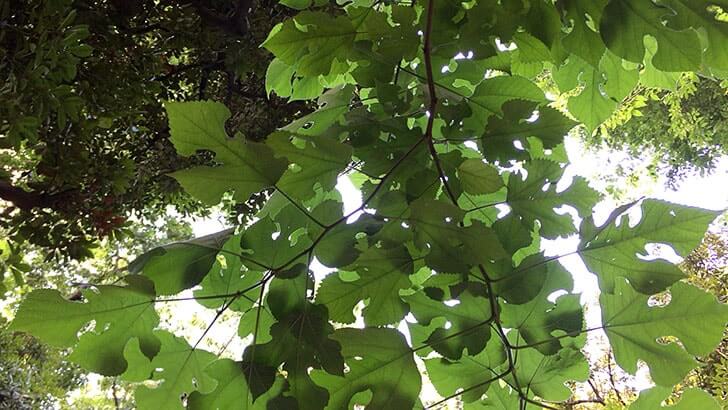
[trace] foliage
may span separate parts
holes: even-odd
[[[80,386],[84,381],[82,370],[76,365],[67,363],[65,355],[59,350],[47,347],[37,339],[27,334],[11,333],[6,330],[7,323],[0,317],[0,409],[22,409],[47,408],[52,405],[57,397],[63,397],[70,391]]]
[[[111,397],[107,398],[105,394],[112,391],[120,402],[133,403],[132,397],[125,397],[124,390],[128,385],[113,379],[99,381],[99,386],[83,391],[92,381],[84,370],[69,361],[69,353],[64,349],[55,348],[29,335],[8,331],[6,319],[0,319],[0,366],[4,375],[0,383],[0,408],[43,408],[64,407],[70,391],[79,390],[82,394],[72,394],[73,406],[84,408],[110,408],[114,403]],[[81,294],[76,291],[78,286],[85,286],[86,281],[97,282],[105,281],[112,282],[125,274],[130,257],[152,247],[172,241],[189,239],[192,235],[190,226],[171,217],[154,221],[136,221],[128,227],[130,234],[126,237],[111,241],[103,241],[94,251],[94,257],[83,262],[69,262],[61,264],[44,259],[42,248],[25,245],[23,262],[29,269],[23,279],[23,286],[13,287],[4,295],[4,302],[12,305],[35,288],[53,287],[70,296],[70,300],[78,300]],[[3,311],[10,307],[3,305]]]
[[[595,134],[585,135],[587,143],[593,147],[603,144],[612,149],[625,150],[633,157],[651,156],[650,172],[653,176],[664,175],[670,187],[675,188],[691,174],[697,172],[704,174],[714,170],[720,157],[725,155],[728,138],[728,93],[725,83],[690,75],[674,78],[672,91],[659,88],[645,88],[633,93],[626,104]]]
[[[150,0],[121,1],[13,0],[0,4],[0,74],[6,80],[0,91],[0,199],[6,201],[0,210],[0,225],[9,239],[10,254],[23,254],[23,242],[43,247],[58,257],[80,259],[92,257],[92,249],[103,237],[124,235],[131,214],[155,219],[171,204],[181,213],[206,214],[207,208],[184,191],[168,174],[191,165],[209,162],[204,154],[188,158],[178,155],[171,144],[162,101],[210,98],[235,108],[236,115],[229,125],[243,132],[247,137],[257,141],[294,118],[293,114],[306,109],[305,104],[286,104],[282,99],[268,99],[262,82],[270,56],[258,47],[274,24],[291,12],[272,1],[261,1],[251,11],[245,4],[251,3],[182,1],[174,6]],[[248,203],[225,198],[230,218],[249,218],[266,198],[265,194],[258,194]]]
[[[139,408],[223,408],[235,397],[234,408],[341,409],[363,404],[372,409],[434,407],[460,396],[466,408],[552,408],[572,395],[567,382],[587,380],[590,370],[582,351],[587,331],[570,275],[559,262],[560,256],[546,257],[539,240],[577,235],[576,253],[599,279],[603,325],[620,366],[632,373],[638,360],[645,361],[658,388],[641,400],[651,403],[697,365],[693,357],[709,353],[722,336],[728,309],[707,292],[680,280],[686,275],[664,259],[645,257],[653,244],[667,244],[683,257],[696,247],[718,212],[649,200],[623,205],[598,224],[591,214],[600,197],[584,180],[565,178],[562,136],[577,123],[594,130],[637,85],[669,73],[700,70],[703,75],[725,76],[728,60],[720,47],[726,24],[715,19],[714,2],[571,1],[567,2],[426,1],[406,4],[357,0],[343,4],[285,1],[301,11],[273,28],[262,45],[276,56],[267,70],[267,87],[282,96],[316,98],[317,109],[257,142],[227,131],[228,108],[215,102],[166,103],[173,145],[182,156],[204,149],[211,160],[173,174],[188,192],[205,203],[216,203],[227,193],[240,200],[266,188],[273,193],[252,222],[207,238],[164,246],[142,256],[124,280],[83,289],[81,301],[64,300],[56,290],[35,290],[21,303],[11,327],[73,351],[74,359],[101,373],[141,384],[134,394]],[[157,306],[192,300],[217,311],[207,330],[228,310],[240,316],[239,336],[250,341],[233,363],[199,347],[207,332],[192,342],[158,326]],[[337,176],[354,178],[361,188],[361,204],[345,211],[335,185]],[[568,114],[550,107],[540,83],[555,83],[568,98]],[[444,398],[434,403],[420,400],[424,375]],[[706,394],[683,396],[682,406],[718,407]],[[652,295],[668,291],[672,297],[666,307],[649,304]],[[315,260],[334,271],[325,278],[311,268]]]
[[[634,383],[630,383],[629,378],[614,362],[613,352],[609,351],[593,363],[589,388],[585,389],[587,399],[572,398],[571,402],[576,403],[582,408],[596,403],[624,408],[628,403],[635,402],[631,405],[636,408],[648,408],[664,400],[671,405],[676,405],[687,392],[687,397],[695,396],[697,400],[706,400],[703,393],[707,392],[719,402],[724,403],[728,397],[727,392],[728,386],[726,354],[728,338],[724,332],[720,342],[709,354],[695,357],[699,365],[688,373],[686,377],[672,389],[661,387],[655,387],[640,395],[640,401],[635,401]],[[680,266],[688,275],[686,281],[706,291],[718,299],[721,303],[725,303],[728,297],[726,276],[728,265],[728,232],[725,225],[724,215],[705,236],[700,245],[687,256]],[[642,334],[649,334],[651,328],[667,322],[659,320],[632,324],[627,326],[639,326],[640,332],[632,332],[634,340],[651,339]],[[675,296],[671,293],[659,295],[651,302],[665,304]],[[681,324],[679,332],[695,324]],[[670,309],[669,304],[661,315],[666,315]],[[673,315],[671,321],[681,319]],[[699,330],[693,334],[702,335]],[[709,316],[701,318],[709,321]],[[699,408],[701,404],[692,404]],[[676,364],[680,360],[675,358]],[[694,302],[699,304],[699,299]]]

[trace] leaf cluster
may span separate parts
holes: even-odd
[[[269,90],[286,97],[315,99],[317,108],[257,142],[226,130],[231,110],[217,102],[166,103],[172,143],[181,156],[207,151],[211,160],[172,174],[185,190],[206,204],[218,203],[226,193],[241,201],[265,189],[273,192],[252,223],[211,236],[154,249],[134,263],[125,284],[100,285],[83,291],[83,302],[67,301],[55,290],[36,290],[19,307],[12,328],[31,333],[56,346],[73,348],[72,357],[92,371],[144,384],[135,391],[139,408],[257,408],[342,409],[361,404],[373,409],[437,407],[459,396],[465,408],[551,408],[571,397],[567,382],[587,380],[590,368],[581,350],[589,331],[604,330],[620,367],[633,374],[642,360],[660,389],[671,389],[720,341],[728,315],[728,308],[700,289],[681,281],[686,275],[670,261],[648,255],[654,244],[667,244],[682,257],[696,247],[718,212],[648,199],[624,205],[598,223],[591,214],[600,197],[583,179],[566,176],[562,137],[577,124],[595,129],[637,85],[664,73],[702,70],[709,75],[723,75],[728,66],[721,44],[725,24],[715,19],[709,2],[574,1],[564,2],[430,1],[408,3],[356,0],[338,5],[321,2],[284,2],[303,11],[275,26],[262,45],[275,56],[265,76]],[[599,281],[602,326],[587,329],[571,276],[558,261],[565,255],[545,256],[539,242],[572,236],[579,239],[574,251]],[[155,305],[193,299],[217,313],[204,334],[193,343],[160,327]],[[199,347],[211,327],[227,310],[240,316],[239,336],[250,342],[235,360],[223,359]],[[553,76],[561,91],[570,93],[567,113],[554,109],[538,83],[546,75]],[[358,206],[346,208],[335,183],[343,176],[357,181],[362,196]],[[443,399],[424,403],[420,394],[426,376]],[[682,400],[718,408],[713,400],[699,394]],[[653,306],[651,296],[669,291],[669,305]],[[323,279],[313,268],[315,260],[333,271]],[[652,404],[654,393],[640,400]],[[194,296],[178,295],[191,288]]]

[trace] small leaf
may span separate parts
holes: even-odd
[[[471,194],[489,194],[497,191],[504,185],[497,169],[490,165],[485,164],[482,160],[476,159],[467,159],[462,162],[458,168],[458,174],[464,191]]]

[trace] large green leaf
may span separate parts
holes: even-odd
[[[36,290],[30,293],[21,304],[9,329],[27,332],[37,337],[50,345],[63,348],[75,347],[69,358],[88,370],[108,376],[118,375],[127,370],[128,363],[124,356],[124,348],[131,339],[137,340],[142,353],[148,358],[154,357],[160,351],[160,341],[153,331],[160,321],[153,306],[155,296],[151,283],[143,277],[131,276],[126,287],[107,285],[85,290],[83,294],[84,302],[65,300],[58,291],[47,289]],[[92,328],[81,332],[91,322],[95,323]]]
[[[643,293],[649,294],[661,291],[685,276],[678,267],[662,259],[648,260],[638,257],[647,253],[646,244],[669,244],[678,255],[685,256],[698,245],[710,223],[718,216],[719,212],[677,205],[657,200],[645,200],[641,205],[642,217],[635,227],[629,227],[626,215],[615,215],[602,226],[596,227],[590,218],[583,221],[581,228],[581,243],[578,251],[587,267],[598,276],[601,290],[612,294],[618,276],[627,278],[635,289]]]
[[[512,159],[527,159],[526,151],[517,149],[514,145],[517,141],[524,147],[531,146],[529,138],[536,137],[542,142],[543,148],[551,149],[562,143],[565,136],[577,123],[570,119],[560,112],[547,106],[537,107],[532,103],[520,100],[516,100],[503,105],[504,116],[490,119],[480,142],[484,156],[492,160],[496,160],[506,163]],[[534,119],[534,112],[538,113]]]
[[[725,43],[728,38],[728,23],[723,19],[719,19],[712,7],[719,6],[725,11],[728,4],[725,0],[669,0],[664,2],[677,13],[673,16],[668,16],[668,27],[680,30],[691,28],[699,31],[700,35],[704,34],[707,44],[703,60],[709,67],[720,70],[728,70],[728,50],[726,50]]]
[[[460,389],[467,389],[474,385],[479,387],[468,391],[461,396],[466,403],[478,400],[488,389],[491,384],[482,382],[495,378],[500,372],[499,368],[506,360],[504,348],[495,334],[491,336],[485,349],[479,353],[464,356],[458,361],[453,361],[443,358],[426,359],[425,363],[429,378],[440,395],[444,397],[450,396]]]
[[[396,409],[413,408],[421,388],[421,378],[411,351],[404,338],[397,330],[388,328],[371,328],[361,329],[343,328],[337,330],[332,337],[342,345],[342,353],[350,370],[343,376],[336,376],[319,371],[312,371],[312,378],[318,384],[325,387],[329,391],[330,397],[326,409],[335,410],[348,408],[352,398],[358,393],[369,389],[372,393],[371,400],[367,404],[368,409]]]
[[[710,394],[702,390],[695,388],[689,388],[684,390],[676,404],[664,406],[662,404],[667,397],[671,395],[673,389],[657,386],[646,390],[641,391],[637,400],[632,403],[629,407],[630,410],[654,410],[658,409],[687,410],[699,409],[703,410],[719,410],[720,406]]]
[[[148,366],[153,370],[152,380],[161,381],[156,387],[144,386],[137,388],[135,395],[136,404],[143,409],[157,409],[162,410],[183,409],[183,397],[195,391],[202,393],[210,393],[215,387],[217,382],[203,370],[217,358],[214,354],[200,349],[191,347],[183,338],[175,336],[167,331],[157,330],[154,334],[161,342],[161,349]]]
[[[543,93],[534,83],[527,79],[519,76],[498,76],[496,77],[487,79],[477,86],[472,95],[468,97],[469,105],[472,111],[472,116],[466,119],[465,126],[477,134],[481,134],[485,129],[485,125],[491,115],[502,115],[502,107],[506,102],[514,100],[524,100],[538,102],[544,102],[545,100]]]
[[[315,194],[314,185],[319,185],[323,190],[328,191],[332,190],[336,184],[338,174],[346,168],[350,161],[352,150],[350,146],[342,144],[338,141],[324,136],[296,136],[283,132],[277,132],[268,137],[267,144],[274,152],[277,157],[285,157],[289,163],[289,169],[285,172],[276,186],[291,197],[303,200],[309,199]]]
[[[617,55],[635,63],[642,63],[645,54],[644,39],[647,35],[653,36],[658,42],[658,52],[654,55],[653,64],[659,69],[665,71],[683,71],[698,70],[701,60],[701,46],[696,32],[690,29],[678,31],[668,27],[663,24],[664,19],[673,14],[673,10],[648,2],[629,0],[611,0],[604,10],[600,24],[600,31],[602,38],[609,49]]]
[[[162,295],[174,294],[197,285],[207,274],[216,260],[216,256],[233,232],[233,229],[228,229],[213,234],[187,241],[173,243],[155,248],[140,256],[130,263],[128,270],[134,274],[143,274],[154,282],[154,287],[157,294]]]
[[[517,358],[516,375],[523,388],[530,390],[534,394],[546,400],[557,401],[563,401],[568,399],[572,393],[566,385],[566,381],[585,381],[589,374],[589,366],[584,355],[575,347],[565,347],[553,355],[544,356],[535,349],[530,348],[519,350]]]
[[[661,386],[671,386],[679,382],[690,369],[694,368],[698,363],[692,357],[708,355],[720,341],[728,318],[728,306],[719,304],[713,296],[690,285],[683,283],[677,283],[670,288],[670,301],[665,307],[649,306],[650,297],[637,293],[624,279],[615,283],[614,294],[603,293],[600,299],[602,309],[602,322],[614,352],[616,362],[626,371],[633,374],[637,371],[637,361],[642,360],[649,366],[651,375],[655,383]],[[674,340],[663,344],[657,339],[674,336],[679,340],[680,346]]]
[[[165,106],[169,117],[171,140],[180,155],[190,156],[202,150],[214,152],[217,166],[199,166],[176,172],[172,174],[188,192],[203,202],[213,205],[219,202],[223,194],[229,191],[234,191],[234,198],[242,202],[246,201],[252,194],[275,184],[286,169],[286,161],[274,158],[272,151],[265,145],[244,140],[238,137],[230,139],[225,130],[225,123],[230,117],[230,112],[224,105],[209,101],[180,103],[168,101]]]
[[[258,297],[259,291],[256,287],[262,280],[263,273],[255,270],[249,270],[243,266],[241,258],[244,257],[240,242],[240,235],[230,237],[222,248],[213,265],[200,284],[200,289],[194,290],[194,295],[198,303],[208,308],[213,309],[219,308],[224,305],[228,305],[231,310],[243,312],[250,308],[253,304],[254,300]],[[224,295],[231,295],[226,297],[220,297]]]
[[[282,379],[278,380],[274,387],[264,395],[253,401],[253,397],[250,393],[246,380],[244,364],[227,359],[220,359],[212,363],[205,368],[205,373],[218,381],[215,390],[205,394],[195,391],[189,396],[187,403],[187,409],[194,410],[265,410],[270,399],[278,395],[282,387]]]
[[[351,323],[355,322],[354,308],[360,301],[369,299],[363,313],[364,322],[369,325],[384,325],[394,323],[402,319],[408,311],[408,306],[400,296],[400,291],[411,286],[409,275],[413,273],[413,262],[411,257],[404,247],[385,249],[370,248],[357,259],[355,263],[346,269],[357,273],[358,277],[354,280],[344,281],[341,274],[333,274],[323,280],[317,292],[316,301],[328,308],[332,320],[342,323]]]
[[[476,159],[466,159],[458,168],[458,172],[464,191],[471,194],[488,194],[498,191],[503,185],[503,181],[499,174],[497,169],[492,166],[485,164],[482,160]]]
[[[241,235],[241,247],[246,253],[242,263],[253,270],[282,268],[290,262],[300,262],[300,260],[291,260],[298,256],[303,257],[302,252],[309,248],[311,241],[305,234],[307,226],[312,223],[307,216],[292,205],[286,205],[274,217],[270,215],[261,215],[261,219],[247,228]]]
[[[431,288],[429,292],[418,292],[404,299],[410,304],[412,313],[419,324],[427,326],[435,319],[442,317],[449,321],[449,326],[437,326],[426,339],[426,343],[439,353],[448,358],[456,360],[462,356],[465,349],[472,355],[479,353],[485,348],[490,336],[490,330],[487,323],[492,320],[492,312],[487,298],[473,293],[478,292],[477,287],[475,291],[467,290],[457,296],[458,303],[450,307],[446,302],[447,292],[426,283],[426,289]]]
[[[484,399],[478,402],[470,403],[466,403],[464,407],[465,410],[521,410],[521,402],[519,397],[509,386],[499,385],[497,383],[493,383],[488,390]]]
[[[478,221],[473,221],[470,226],[465,227],[461,225],[465,214],[463,210],[441,200],[435,201],[422,199],[410,204],[411,214],[410,219],[415,235],[415,244],[423,250],[427,249],[428,253],[425,259],[428,265],[438,271],[448,273],[465,273],[469,271],[472,265],[485,262],[491,259],[500,259],[506,255],[494,232]]]
[[[583,330],[583,313],[578,294],[569,294],[558,297],[553,303],[550,299],[550,295],[559,290],[571,291],[572,285],[569,273],[562,269],[551,269],[547,273],[548,277],[539,294],[531,301],[522,305],[507,303],[502,305],[501,319],[504,326],[518,331],[526,344],[533,345],[535,349],[544,354],[556,354],[562,347],[561,339],[564,334],[577,335]]]
[[[259,372],[266,368],[271,376],[279,366],[286,371],[290,391],[301,409],[321,409],[326,403],[328,394],[326,390],[314,382],[310,376],[310,369],[322,369],[331,374],[344,375],[344,364],[339,343],[336,339],[331,337],[334,330],[328,320],[328,313],[325,307],[313,304],[306,299],[305,293],[310,282],[306,274],[296,278],[287,280],[277,279],[273,282],[267,301],[270,310],[277,321],[270,328],[271,341],[265,343],[252,345],[246,348],[243,359],[247,366],[257,367]],[[255,398],[272,387],[273,379],[261,380],[251,372],[248,376],[248,384],[262,384],[265,388],[254,392]]]
[[[301,75],[308,76],[331,73],[332,64],[345,62],[348,57],[357,32],[351,20],[345,16],[333,17],[325,13],[305,11],[295,17],[275,27],[262,45],[288,64],[296,67],[296,71]]]

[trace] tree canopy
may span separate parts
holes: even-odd
[[[280,98],[267,98],[263,81],[270,54],[258,47],[275,23],[291,12],[273,1],[261,1],[250,11],[244,2],[236,4],[227,1],[162,3],[154,1],[4,1],[1,7],[0,74],[7,79],[0,96],[0,198],[13,204],[0,215],[0,228],[11,241],[11,251],[22,254],[24,244],[38,245],[59,256],[80,259],[91,256],[91,250],[101,237],[124,235],[130,213],[154,218],[170,204],[182,213],[204,214],[207,208],[185,193],[168,173],[210,160],[204,155],[181,157],[169,142],[169,130],[162,101],[208,99],[224,102],[237,112],[229,127],[249,129],[248,138],[261,138],[294,118],[294,114],[306,109],[303,103],[288,104]],[[238,213],[252,214],[264,198],[260,194],[251,200],[252,209],[242,207]]]
[[[656,386],[639,397],[633,408],[654,408],[722,340],[728,309],[711,294],[683,280],[687,274],[653,249],[662,244],[683,258],[699,245],[708,227],[721,212],[648,199],[622,205],[602,219],[593,212],[601,197],[583,178],[567,176],[563,137],[576,126],[593,133],[638,86],[675,81],[686,72],[716,79],[728,77],[727,24],[721,17],[728,4],[724,0],[468,1],[281,0],[292,12],[239,58],[257,63],[273,55],[265,71],[265,94],[310,102],[311,112],[297,110],[268,132],[248,123],[235,121],[234,106],[202,95],[198,102],[162,87],[148,102],[169,120],[169,143],[182,160],[167,172],[193,200],[212,207],[227,198],[240,202],[266,191],[265,203],[252,219],[214,235],[155,247],[128,265],[128,276],[87,286],[72,300],[55,289],[35,289],[21,302],[10,328],[28,333],[57,348],[70,349],[69,358],[86,370],[138,384],[134,398],[139,409],[347,409],[359,404],[371,409],[439,408],[450,400],[460,400],[465,409],[557,408],[572,396],[568,384],[587,380],[590,368],[582,351],[589,332],[604,331],[620,367],[633,375],[643,363]],[[572,277],[559,259],[577,254],[599,282],[601,326],[587,329]],[[160,324],[159,307],[195,302],[216,313],[199,337],[191,341]],[[247,344],[243,352],[232,359],[202,348],[202,342],[222,315],[231,311],[240,318],[238,334]],[[189,4],[201,21],[218,21],[218,30],[249,30],[234,17],[251,17],[251,2],[241,1],[219,13],[196,1]],[[719,408],[707,392],[687,390],[679,402],[687,408]],[[578,238],[575,250],[547,257],[541,242],[566,237]],[[336,184],[346,177],[360,190],[356,205],[346,207]],[[63,57],[94,55],[80,37]],[[92,103],[90,110],[67,121],[99,121]],[[36,136],[6,132],[5,141],[30,140]],[[441,399],[427,400],[421,393],[431,383]],[[56,108],[54,122],[39,130],[65,128]],[[167,14],[191,9],[163,6]],[[147,22],[164,27],[168,18]]]

